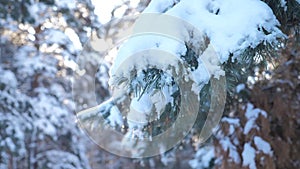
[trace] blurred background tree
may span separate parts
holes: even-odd
[[[0,52],[1,56],[0,71],[0,124],[1,128],[0,135],[0,169],[35,168],[90,168],[89,162],[86,155],[85,140],[82,133],[75,123],[74,108],[74,104],[72,100],[71,83],[72,71],[75,70],[76,65],[74,61],[81,49],[81,45],[85,43],[93,30],[99,27],[99,22],[93,12],[94,8],[90,1],[56,0],[10,0],[6,1],[2,0],[0,3]]]

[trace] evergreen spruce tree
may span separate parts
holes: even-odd
[[[265,74],[269,72],[267,65],[271,64],[276,67],[277,63],[275,60],[279,58],[278,53],[279,50],[285,47],[285,41],[287,36],[293,36],[298,39],[299,25],[299,3],[296,1],[277,1],[264,1],[271,9],[274,15],[278,20],[280,24],[279,28],[285,35],[279,37],[273,42],[264,40],[255,45],[249,45],[238,53],[228,53],[229,59],[221,65],[226,74],[226,87],[227,96],[224,116],[227,116],[231,110],[235,107],[238,102],[247,102],[247,98],[250,94],[245,91],[241,92],[237,98],[237,86],[242,85],[249,84],[249,77],[255,77],[261,74]],[[144,127],[143,130],[148,138],[149,135],[154,136],[159,135],[167,129],[171,123],[175,121],[177,117],[180,98],[179,91],[173,80],[170,84],[166,80],[167,75],[158,69],[152,68],[150,69],[142,70],[140,74],[135,74],[129,86],[130,91],[137,99],[143,99],[143,95],[155,91],[161,90],[167,86],[175,89],[172,95],[174,99],[169,105],[165,105],[164,110],[160,116],[160,118],[153,121]],[[108,121],[106,122],[121,132],[125,133],[129,131],[130,125],[126,120],[126,112],[124,116],[125,120],[117,126],[115,119],[109,117],[114,114],[111,110],[115,105],[120,108],[124,106],[128,108],[131,102],[121,103],[112,100],[102,105],[95,116],[89,116],[88,119],[83,119],[89,124],[88,127],[92,127],[94,119],[97,119],[97,114],[103,116]],[[191,134],[177,147],[170,152],[161,155],[161,160],[165,157],[177,151],[181,145],[185,145],[185,141],[193,138],[192,135],[198,135],[202,128],[211,104],[211,99],[201,99],[199,114]],[[187,65],[188,64],[191,70],[195,70],[199,64],[196,58],[198,57],[193,48],[191,48],[187,42],[185,45],[188,51],[181,57]],[[209,82],[204,86],[200,92],[200,98],[211,98],[211,83]],[[170,9],[181,3],[181,1],[172,1],[165,9],[157,12],[164,13]],[[257,29],[266,36],[270,35],[271,31],[267,28],[261,27]],[[212,9],[210,10],[217,15],[222,12],[222,9]],[[156,6],[153,4],[159,4],[159,1],[154,1],[149,4],[149,6]],[[214,158],[209,165],[213,165]],[[200,155],[194,158],[201,158]],[[129,100],[130,98],[124,99]]]

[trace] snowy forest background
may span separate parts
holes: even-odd
[[[166,153],[151,158],[133,159],[116,156],[99,148],[76,124],[75,110],[76,106],[72,97],[72,83],[74,76],[83,72],[91,76],[84,80],[88,83],[95,80],[97,101],[101,103],[109,98],[111,94],[108,85],[109,71],[116,53],[96,50],[88,42],[89,38],[102,38],[111,42],[111,47],[115,45],[119,30],[122,26],[135,22],[125,17],[146,11],[163,13],[182,4],[190,4],[197,9],[197,0],[168,0],[164,1],[152,0],[121,0],[109,5],[104,1],[92,0],[0,0],[0,144],[0,169],[38,169],[43,168],[56,169],[143,168],[243,168],[278,168],[287,169],[300,168],[300,132],[300,0],[248,0],[242,3],[237,0],[198,0],[203,4],[207,4],[207,11],[214,15],[223,17],[224,25],[208,20],[206,29],[211,41],[216,43],[223,58],[222,68],[226,72],[227,88],[227,99],[223,117],[215,134],[204,144],[200,144],[198,138],[201,119],[194,125],[193,129],[181,143]],[[233,44],[228,49],[223,40],[218,41],[223,33],[238,33],[244,40],[239,45]],[[234,19],[241,19],[249,17],[243,9],[250,9],[246,12],[255,12],[256,7],[248,4],[260,4],[257,8],[266,10],[267,15],[236,23]],[[247,23],[254,23],[255,30],[247,29],[227,29],[226,25],[232,24],[242,27]],[[89,107],[89,92],[81,100],[83,107]],[[224,15],[225,7],[236,7],[229,10],[240,17]],[[79,54],[86,57],[84,67],[77,64]],[[200,95],[204,97],[211,94],[205,85]],[[198,113],[204,113],[208,110],[204,105]],[[225,26],[218,29],[212,25]],[[90,50],[82,51],[83,47]],[[213,33],[209,34],[210,27]]]

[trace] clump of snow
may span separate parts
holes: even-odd
[[[150,4],[148,6],[144,11],[145,12],[154,13],[158,12],[156,13],[162,13],[164,12],[172,6],[175,2],[175,0],[167,0],[163,1],[157,0],[152,0]]]
[[[105,121],[113,127],[117,126],[115,125],[121,126],[123,123],[122,119],[122,115],[117,106],[115,106],[114,101],[113,99],[110,99],[104,102],[100,105],[87,109],[78,113],[77,116],[80,121],[84,122],[87,120],[97,116],[104,116],[109,115]]]
[[[195,156],[195,159],[189,161],[189,166],[190,164],[191,168],[198,169],[202,169],[209,168],[210,166],[211,161],[215,158],[214,147],[212,146],[203,146],[205,147],[201,147],[197,152]]]
[[[236,91],[238,93],[239,93],[243,90],[245,89],[245,84],[239,84],[238,86],[237,84]]]
[[[165,165],[163,166],[168,166],[168,164],[175,161],[176,160],[175,153],[176,152],[172,151],[170,152],[161,154],[161,156],[160,161]]]
[[[0,82],[8,85],[13,88],[16,88],[17,86],[17,81],[15,76],[11,71],[7,70],[2,70],[0,66],[0,71],[2,75],[1,74]]]
[[[250,130],[254,128],[259,129],[257,125],[255,124],[255,120],[257,119],[252,119],[248,120],[245,126],[244,130],[244,134],[248,134],[250,131]]]
[[[72,0],[55,0],[55,4],[60,7],[68,9],[74,9],[76,6],[76,2],[75,2]]]
[[[116,107],[118,106],[112,106],[110,110],[110,116],[108,118],[109,122],[110,120],[110,125],[113,126],[119,125],[123,123],[122,119],[122,115],[118,108]]]
[[[236,118],[229,118],[225,117],[220,121],[225,122],[227,122],[229,125],[229,133],[230,135],[234,133],[235,129],[233,128],[240,127],[240,120]]]
[[[233,144],[228,137],[223,138],[225,139],[220,140],[220,145],[221,143],[222,147],[224,150],[229,152],[229,157],[232,158],[228,160],[231,161],[233,160],[235,163],[239,163],[240,161],[240,157],[238,152],[237,149],[236,145],[234,145],[235,143]]]
[[[135,36],[131,37],[128,41],[121,46],[115,59],[110,71],[111,78],[117,75],[117,69],[122,65],[124,71],[130,72],[136,65],[136,70],[144,69],[147,64],[151,61],[155,62],[157,67],[161,67],[161,69],[168,65],[173,65],[174,67],[177,63],[172,58],[168,58],[164,60],[164,57],[157,56],[157,58],[152,58],[158,53],[153,50],[158,50],[165,51],[172,55],[176,56],[179,58],[181,54],[187,52],[183,42],[177,41],[164,36],[156,35],[145,34],[142,36]],[[131,59],[130,65],[124,65],[124,61],[130,57],[134,57],[138,59],[135,60]],[[143,56],[137,54],[143,52]],[[128,72],[127,76],[131,75]],[[163,43],[166,45],[161,45]],[[123,75],[126,77],[126,74]]]
[[[123,7],[124,3],[126,4],[129,2],[126,2],[129,1],[130,5],[132,4],[133,9],[139,2],[139,0],[127,0],[126,1],[122,0],[107,1],[103,0],[91,0],[94,6],[95,6],[94,13],[98,16],[98,20],[103,24],[105,24],[112,20],[110,19],[118,18],[124,15],[118,15],[114,13],[114,18],[112,18],[112,11]]]
[[[220,67],[217,53],[215,52],[213,47],[210,43],[207,48],[197,60],[199,64],[197,68],[193,71],[191,72],[190,77],[194,82],[192,89],[195,93],[199,93],[199,92],[205,84],[207,84],[209,80],[212,76],[219,79],[220,76],[225,76],[225,72]]]
[[[247,166],[251,169],[256,169],[255,156],[255,150],[251,145],[251,143],[247,143],[244,145],[244,149],[242,153],[243,162],[243,166],[247,167]]]
[[[16,150],[16,146],[12,140],[12,138],[8,137],[5,139],[5,143],[6,145],[9,149],[10,150],[13,152]]]
[[[285,12],[287,9],[286,2],[287,4],[286,0],[281,0],[280,2],[282,9],[283,7]]]
[[[37,126],[37,128],[47,135],[54,136],[56,135],[56,129],[51,122],[46,119],[39,119],[35,121],[35,126]]]
[[[224,0],[226,1],[217,0],[213,1],[207,0],[202,1],[198,0],[183,0],[170,9],[170,7],[174,4],[170,1],[160,5],[154,1],[153,4],[149,3],[149,8],[146,8],[145,12],[150,13],[156,12],[168,14],[182,19],[193,25],[200,30],[204,30],[208,35],[214,47],[219,54],[222,61],[227,61],[229,53],[233,53],[236,56],[243,50],[248,47],[254,47],[263,41],[273,42],[278,37],[283,35],[277,27],[279,24],[272,11],[264,2],[257,0],[247,0],[243,1],[235,0]],[[263,29],[271,33],[267,35],[263,33]]]
[[[224,122],[226,122],[233,125],[238,126],[240,126],[240,120],[237,118],[232,118],[224,117],[224,119],[223,117],[221,121]]]
[[[247,106],[246,112],[245,114],[248,120],[249,119],[254,118],[258,118],[259,115],[261,115],[265,117],[265,118],[267,117],[267,113],[264,111],[260,109],[256,108],[254,108],[254,105],[250,103],[248,103]]]
[[[143,94],[142,96],[133,98],[131,103],[130,107],[136,110],[137,111],[142,112],[148,114],[149,114],[152,108],[151,99],[150,101],[150,96],[147,94]]]
[[[255,136],[254,138],[254,142],[258,150],[262,151],[263,153],[268,154],[271,156],[273,155],[273,152],[271,151],[271,147],[269,143],[262,139],[261,137]]]
[[[253,104],[249,103],[248,102],[246,110],[245,115],[248,120],[246,124],[245,125],[244,130],[244,134],[248,134],[250,130],[254,128],[259,129],[257,125],[255,123],[256,120],[259,116],[260,115],[264,116],[265,118],[267,117],[267,113],[264,111],[260,109],[256,108],[254,108]]]
[[[45,39],[46,39],[48,44],[63,44],[67,45],[71,42],[67,35],[63,32],[59,30],[55,29],[47,29],[45,32]]]

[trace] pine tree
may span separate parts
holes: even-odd
[[[290,1],[285,4],[281,1],[265,1],[265,3],[256,0],[257,6],[265,6],[262,10],[266,12],[269,18],[258,19],[260,23],[253,27],[253,33],[240,39],[239,44],[233,49],[218,51],[220,55],[221,65],[226,74],[226,89],[227,97],[225,111],[224,115],[228,115],[230,109],[235,105],[239,98],[236,97],[236,87],[240,84],[244,84],[248,83],[248,77],[254,76],[266,69],[267,63],[272,63],[277,54],[278,49],[284,47],[283,43],[286,36],[282,33],[288,34],[288,29],[293,29],[298,30],[299,22],[298,23],[299,10],[297,10],[299,5],[296,1]],[[88,124],[86,128],[92,127],[100,122],[96,120],[98,115],[104,116],[107,123],[121,132],[127,133],[131,129],[135,129],[126,119],[130,113],[119,114],[127,111],[125,109],[133,102],[128,100],[135,98],[137,101],[146,99],[147,95],[155,95],[165,88],[172,89],[173,93],[168,93],[173,97],[173,101],[163,107],[163,112],[159,114],[159,118],[146,125],[141,127],[145,135],[140,137],[146,137],[155,136],[164,132],[168,125],[175,121],[177,117],[180,98],[178,87],[174,83],[174,79],[170,78],[159,69],[155,68],[143,69],[137,69],[125,70],[131,72],[128,85],[131,95],[125,97],[125,102],[116,100],[111,100],[100,106],[98,110],[93,112],[91,116],[83,116],[83,122]],[[192,41],[186,41],[183,45],[186,50],[182,53],[181,58],[191,71],[195,71],[201,64],[197,59],[199,55],[199,46],[195,46]],[[144,12],[155,12],[168,14],[168,11],[178,10],[179,6],[187,2],[183,0],[181,1],[169,1],[163,4],[158,1],[152,1]],[[202,128],[211,104],[211,99],[200,99],[200,106],[199,115],[193,131],[196,131],[196,135],[200,133]],[[199,11],[208,11],[209,15],[221,16],[226,8],[217,1],[207,1],[204,9],[199,7]],[[201,91],[199,91],[201,98],[212,98],[211,83],[213,76],[208,81],[202,84]],[[143,42],[148,43],[148,40],[142,40],[124,47],[124,50],[138,50],[142,47]],[[207,36],[211,43],[218,45],[212,34],[214,33],[207,31]],[[110,81],[116,85],[122,84],[123,79],[113,79],[117,81]],[[191,5],[194,3],[199,6],[204,5],[197,1],[190,1]],[[121,112],[115,112],[115,106],[121,108]],[[247,24],[248,20],[244,17],[243,24]],[[196,15],[194,11],[189,11],[191,15]],[[258,35],[256,37],[248,38],[254,34]],[[235,28],[232,33],[238,34],[240,32],[234,32]],[[203,43],[204,49],[208,46]],[[117,120],[124,117],[123,121]],[[202,26],[208,29],[204,23]],[[170,14],[176,15],[174,11]],[[191,33],[189,38],[193,39]],[[244,98],[248,93],[244,93]],[[234,5],[238,5],[237,1]],[[159,42],[155,45],[159,46]],[[157,127],[161,125],[165,127]],[[237,28],[240,25],[236,24]],[[205,20],[200,21],[205,22]]]

